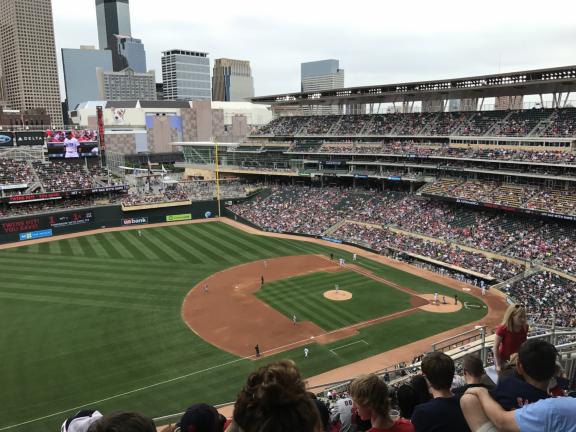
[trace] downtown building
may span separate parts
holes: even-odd
[[[301,92],[311,92],[335,89],[344,88],[344,70],[339,68],[339,61],[334,59],[325,60],[301,63]],[[303,108],[305,114],[316,114],[320,115],[333,114],[342,114],[342,107],[336,106],[322,106],[316,105],[313,110],[307,107]]]
[[[113,50],[116,43],[114,35],[120,35],[131,36],[131,29],[129,5],[129,0],[96,0],[96,8],[99,48],[102,50]]]
[[[112,53],[110,50],[98,50],[91,46],[82,46],[78,49],[62,48],[62,59],[67,106],[69,111],[73,111],[79,103],[87,101],[100,99],[99,84],[97,70],[98,67],[104,72],[113,72]]]
[[[206,100],[210,101],[212,96],[211,90],[210,69],[210,65],[208,53],[193,51],[175,49],[163,52],[162,63],[163,95],[165,100]]]
[[[96,72],[98,87],[98,100],[142,100],[153,101],[157,100],[155,73],[153,70],[143,73],[139,73],[130,68],[127,68],[121,71],[104,71],[103,68],[97,67]]]
[[[240,102],[249,101],[254,95],[254,86],[250,63],[249,61],[222,58],[215,60],[212,77],[212,101],[235,102]]]
[[[22,111],[44,108],[49,116],[53,127],[63,127],[63,119],[58,77],[51,0],[0,0],[0,66],[3,76],[6,103],[10,108]]]

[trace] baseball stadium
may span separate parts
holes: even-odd
[[[423,357],[439,351],[451,357],[460,376],[464,356],[476,353],[487,371],[494,366],[495,333],[510,304],[526,310],[530,340],[544,340],[556,347],[564,395],[576,389],[576,109],[567,102],[576,87],[576,66],[500,74],[255,97],[252,102],[270,106],[275,118],[238,141],[171,140],[169,153],[141,155],[120,153],[113,130],[45,130],[41,127],[0,129],[0,230],[0,317],[3,352],[0,367],[0,432],[55,430],[79,410],[139,411],[153,418],[157,427],[176,423],[190,404],[208,403],[230,420],[238,394],[252,371],[285,358],[293,361],[317,398],[330,404],[347,395],[349,382],[361,374],[376,373],[396,390],[420,374]],[[539,95],[541,102],[529,108],[497,109],[490,100]],[[447,110],[448,100],[461,100],[460,110]],[[99,107],[98,120],[112,111],[114,106]],[[67,143],[77,138],[74,156]],[[553,95],[551,104],[542,95]]]

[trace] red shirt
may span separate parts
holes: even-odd
[[[522,328],[521,332],[512,332],[507,329],[504,325],[499,325],[496,330],[496,334],[502,338],[502,342],[499,347],[499,352],[501,360],[509,360],[512,354],[518,352],[519,347],[526,341],[528,331],[527,327]]]
[[[385,429],[371,428],[366,432],[415,432],[415,428],[409,420],[403,418],[399,418],[399,419],[395,421],[394,425],[390,428]]]

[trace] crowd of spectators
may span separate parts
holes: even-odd
[[[560,189],[541,186],[499,183],[494,181],[469,180],[453,178],[442,178],[426,185],[419,191],[426,194],[484,203],[529,210],[537,210],[543,212],[570,215],[576,215],[576,189],[572,188]]]
[[[571,108],[555,109],[539,109],[504,111],[433,112],[374,114],[291,116],[279,117],[254,132],[254,136],[304,136],[308,135],[323,136],[372,136],[387,135],[410,136],[447,136],[451,135],[480,136],[488,134],[492,136],[526,136],[536,132],[540,136],[556,136],[560,137],[573,136],[576,131],[576,110]]]
[[[537,229],[530,232],[520,240],[512,245],[506,250],[506,254],[524,260],[537,261],[545,265],[550,266],[571,274],[576,274],[576,238],[576,233],[574,229],[571,225],[567,225],[554,223],[546,223]]]
[[[190,199],[195,200],[213,200],[217,195],[216,181],[192,180],[180,182],[178,185],[179,190],[187,192]],[[246,186],[237,181],[227,181],[225,182],[220,182],[220,197],[223,199],[246,197]]]
[[[93,177],[86,169],[82,161],[57,160],[49,163],[37,162],[33,162],[33,166],[45,192],[54,192],[83,189],[90,189],[97,186]]]
[[[559,164],[576,164],[576,155],[569,151],[553,150],[518,150],[491,148],[455,147],[433,143],[417,143],[413,141],[368,142],[356,141],[349,141],[347,142],[331,142],[322,144],[316,151],[320,153],[370,154],[379,155],[391,155],[409,157],[442,157],[489,160],[497,160]],[[446,161],[436,161],[444,165]]]
[[[14,160],[12,159],[0,158],[0,186],[21,185],[29,185],[34,182],[33,171],[31,167],[27,162]]]
[[[511,298],[515,303],[524,305],[532,320],[541,324],[554,325],[565,327],[576,327],[576,282],[561,277],[553,273],[547,272],[539,272],[505,287],[504,290]]]
[[[5,217],[10,217],[35,214],[39,213],[54,212],[67,209],[83,207],[91,207],[95,204],[93,198],[83,197],[82,198],[66,199],[25,203],[20,203],[16,205],[9,205],[4,207],[0,204],[0,218]]]
[[[344,224],[330,236],[353,243],[361,242],[369,245],[373,249],[387,255],[389,249],[400,251],[410,254],[415,254],[461,268],[473,271],[498,280],[507,280],[523,270],[523,266],[503,259],[490,258],[483,254],[464,250],[453,245],[431,241],[418,237],[400,234],[388,229],[355,224]]]
[[[130,192],[122,201],[122,205],[126,207],[150,204],[155,204],[171,202],[185,201],[190,199],[187,192],[179,190],[167,190],[160,194],[152,193],[138,193]]]
[[[557,349],[546,340],[534,339],[523,342],[518,348],[514,360],[505,366],[496,383],[487,374],[482,360],[477,354],[469,353],[457,362],[440,350],[418,356],[418,364],[407,368],[405,364],[384,374],[360,374],[347,384],[340,384],[338,389],[329,389],[318,395],[307,390],[305,382],[295,362],[288,360],[275,361],[260,367],[248,376],[238,393],[231,418],[223,417],[212,404],[196,403],[188,407],[176,423],[162,426],[160,432],[330,432],[369,431],[418,432],[437,431],[456,432],[479,431],[530,431],[571,432],[576,430],[576,400],[570,392],[571,382],[557,362]],[[83,409],[63,422],[61,432],[156,432],[157,428],[152,419],[138,412],[122,411],[102,415],[99,411]]]

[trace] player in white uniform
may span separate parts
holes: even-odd
[[[304,357],[307,358],[309,353],[309,349],[305,347],[304,350]]]
[[[64,140],[65,150],[66,150],[65,157],[66,158],[78,158],[79,156],[78,151],[79,143],[72,133]]]
[[[295,314],[293,314],[293,324],[295,327],[297,320],[297,318]]]
[[[355,252],[353,255],[353,261],[357,261],[357,255]]]
[[[438,299],[438,294],[436,291],[434,294],[434,304],[438,305],[439,304]]]

